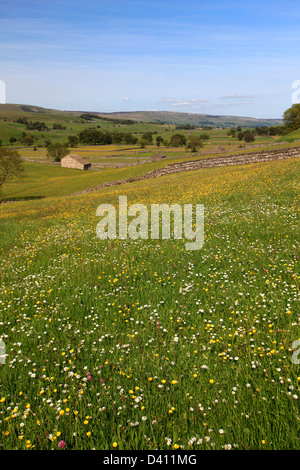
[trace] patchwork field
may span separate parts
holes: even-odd
[[[2,449],[57,449],[63,440],[67,449],[186,449],[299,449],[299,419],[300,369],[295,342],[300,339],[299,278],[299,159],[292,159],[228,167],[201,169],[138,181],[76,196],[70,193],[98,184],[100,172],[78,172],[40,163],[24,162],[31,176],[36,171],[36,192],[25,181],[8,183],[8,196],[41,197],[0,205],[1,254],[0,333],[7,355],[5,364],[0,364],[0,444]],[[100,240],[96,235],[97,218],[96,210],[100,203],[110,203],[117,207],[120,194],[128,196],[128,204],[177,203],[205,204],[205,236],[203,249],[196,251],[186,251],[185,240]],[[123,177],[129,168],[106,170],[105,179]],[[144,165],[136,165],[134,171],[145,171]]]
[[[82,171],[66,168],[61,168],[60,164],[49,160],[46,156],[46,149],[39,149],[35,151],[31,149],[22,149],[18,150],[24,161],[25,176],[22,180],[12,179],[5,184],[0,194],[0,200],[4,202],[32,199],[40,199],[60,195],[65,196],[89,190],[102,185],[148,177],[148,173],[155,173],[156,176],[174,171],[185,171],[204,166],[211,159],[211,165],[218,166],[222,160],[222,165],[231,164],[236,161],[243,162],[259,161],[262,155],[268,155],[279,154],[285,158],[291,153],[297,156],[300,148],[300,143],[290,143],[274,142],[272,143],[245,147],[225,152],[217,149],[209,151],[206,147],[202,152],[190,153],[185,149],[168,149],[164,152],[165,158],[156,158],[157,150],[150,146],[141,153],[135,149],[125,148],[121,146],[86,146],[72,149],[72,153],[77,153],[93,164],[90,171]]]

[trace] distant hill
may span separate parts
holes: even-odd
[[[21,104],[0,104],[0,118],[14,119],[19,118],[24,116],[29,119],[52,120],[57,118],[57,117],[63,120],[72,117],[78,118],[80,113],[70,111],[63,111],[54,109],[50,109],[37,106],[33,105]]]
[[[249,117],[230,116],[187,113],[164,111],[139,111],[131,112],[96,113],[102,116],[106,116],[112,118],[131,119],[146,122],[152,122],[173,124],[178,125],[205,126],[221,127],[226,128],[241,126],[242,127],[248,127],[275,126],[283,124],[283,119],[260,119]]]
[[[163,123],[176,125],[209,126],[227,128],[241,126],[241,127],[274,126],[283,124],[283,119],[260,119],[248,117],[217,115],[186,113],[167,111],[148,111],[114,112],[110,113],[83,111],[74,111],[50,109],[44,108],[39,106],[23,104],[0,104],[0,117],[4,115],[7,117],[10,114],[14,116],[24,113],[37,118],[39,114],[46,120],[56,117],[79,117],[81,114],[88,113],[112,119],[125,119],[143,122]]]

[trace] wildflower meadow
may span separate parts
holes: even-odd
[[[299,449],[299,431],[300,367],[296,343],[300,338],[299,287],[299,163],[294,159],[235,167],[211,168],[130,183],[76,196],[61,196],[3,204],[0,209],[1,255],[0,268],[0,338],[5,349],[5,360],[0,363],[0,448],[6,450],[78,450],[82,449],[111,450],[224,450]],[[129,239],[100,240],[95,232],[99,219],[95,212],[100,203],[118,204],[119,195],[126,195],[130,204],[204,204],[204,244],[200,250],[186,250],[184,239]]]

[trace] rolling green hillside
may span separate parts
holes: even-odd
[[[81,111],[63,111],[43,108],[29,105],[9,104],[0,104],[0,139],[3,145],[11,145],[10,139],[17,139],[13,144],[20,146],[20,142],[24,134],[33,137],[33,146],[44,146],[47,140],[58,142],[66,142],[69,135],[78,135],[78,133],[88,128],[96,128],[102,131],[117,132],[124,132],[134,134],[139,137],[146,132],[150,132],[165,136],[165,131],[174,130],[175,126],[162,123],[151,123],[147,121],[116,117],[101,116],[94,113],[95,119],[83,119],[82,117],[92,113]],[[42,130],[37,126],[44,123]],[[32,125],[28,128],[27,121]]]
[[[187,137],[192,133],[200,133],[202,128],[206,132],[208,128],[213,132],[224,131],[229,128],[240,126],[244,129],[249,127],[274,126],[281,124],[281,120],[260,120],[252,118],[247,118],[227,116],[215,116],[167,112],[150,112],[112,113],[108,114],[98,113],[91,113],[84,111],[66,111],[42,108],[37,106],[16,104],[0,104],[0,138],[2,145],[27,146],[44,147],[48,141],[66,143],[69,136],[77,136],[82,131],[89,128],[99,129],[104,132],[130,133],[140,140],[145,132],[153,133],[153,141],[158,135],[165,140],[172,138],[170,132],[179,132]],[[24,141],[24,137],[30,141],[29,143]]]
[[[294,142],[295,141],[300,140],[300,128],[282,136],[279,140],[280,141]]]
[[[246,127],[282,125],[282,119],[258,119],[251,117],[246,117],[185,113],[166,111],[142,111],[103,113],[99,109],[99,112],[92,112],[96,116],[102,117],[108,120],[131,120],[141,122],[146,122],[172,124],[189,124],[193,126],[211,126],[227,128],[239,126]],[[45,121],[81,122],[80,115],[89,113],[89,111],[66,111],[44,108],[32,105],[10,104],[0,104],[0,119],[6,118],[11,119],[15,119],[21,116],[25,116],[29,119],[35,120],[39,119]]]
[[[172,124],[189,124],[193,126],[213,126],[227,128],[239,126],[245,127],[266,126],[272,126],[281,125],[283,121],[280,119],[258,119],[250,117],[246,117],[200,114],[163,111],[138,111],[136,112],[118,112],[106,114],[101,113],[101,116],[108,116],[118,118],[136,119],[141,121],[162,122]]]

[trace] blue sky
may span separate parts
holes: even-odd
[[[296,1],[267,0],[244,2],[240,1],[152,0],[84,0],[52,0],[48,2],[33,0],[0,0],[0,79],[6,82],[6,102],[38,105],[57,109],[97,111],[165,110],[183,112],[245,116],[261,118],[281,118],[284,111],[291,106],[292,83],[300,78],[299,60],[300,50],[300,10]]]

